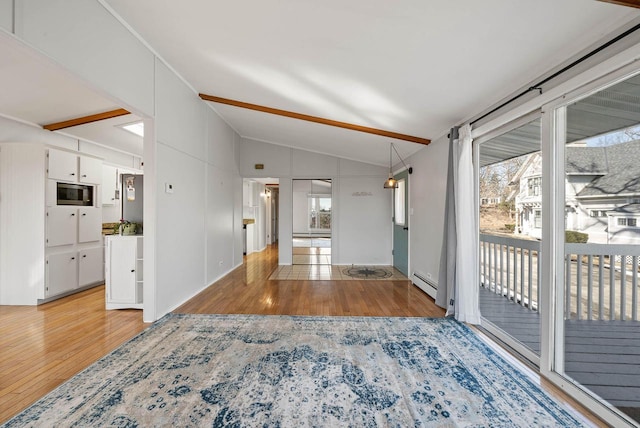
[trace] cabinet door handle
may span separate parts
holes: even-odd
[[[86,213],[83,213],[82,216],[86,216]]]
[[[86,254],[81,257],[85,258],[87,257],[87,256]]]
[[[75,257],[71,257],[71,260],[75,260]]]
[[[132,269],[131,271],[132,273],[135,272],[135,269]]]
[[[85,174],[83,174],[82,177],[87,177],[87,175]]]
[[[75,173],[70,173],[71,176],[75,176]]]
[[[71,216],[75,216],[75,213],[72,213]]]

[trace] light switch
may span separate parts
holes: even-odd
[[[165,183],[165,193],[172,194],[174,192],[173,185],[170,183]]]

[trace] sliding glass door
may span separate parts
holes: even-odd
[[[554,112],[555,147],[557,163],[556,178],[558,194],[555,200],[556,230],[555,333],[554,370],[588,394],[615,407],[636,422],[640,424],[640,323],[639,319],[640,195],[640,75],[635,75],[561,105]]]

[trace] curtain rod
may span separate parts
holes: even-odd
[[[513,102],[532,91],[537,90],[542,94],[542,86],[546,83],[571,69],[612,45],[613,44],[635,32],[640,28],[640,24],[636,24],[636,25],[617,36],[607,42],[584,55],[563,68],[537,83],[486,113],[469,123],[472,125],[492,114],[509,104]]]

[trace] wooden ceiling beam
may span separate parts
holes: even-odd
[[[609,3],[624,6],[636,8],[640,8],[640,0],[598,0],[602,2]]]
[[[59,122],[43,125],[43,128],[50,131],[54,131],[71,127],[94,122],[130,114],[130,112],[124,109],[117,109],[115,110],[109,111],[92,115],[76,118],[65,121]]]
[[[279,109],[248,103],[219,97],[200,93],[200,98],[206,101],[214,102],[271,114],[302,120],[361,132],[412,142],[427,145],[432,141],[429,139],[373,128],[318,117]]]

